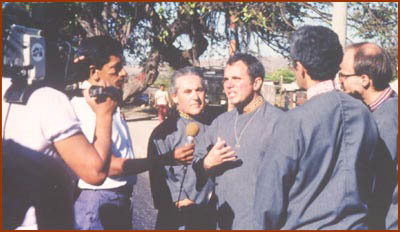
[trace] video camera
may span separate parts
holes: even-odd
[[[10,27],[6,41],[3,58],[3,67],[5,75],[14,77],[15,76],[21,78],[26,78],[28,84],[32,84],[35,81],[41,81],[45,79],[46,66],[45,51],[45,40],[42,34],[42,30],[24,27],[19,25],[14,24]]]
[[[46,58],[51,59],[55,58],[61,60],[63,72],[56,72],[62,77],[63,87],[63,91],[69,96],[82,96],[82,90],[73,85],[73,84],[84,80],[82,76],[74,75],[73,61],[76,49],[68,41],[58,41],[57,46],[56,57],[47,58],[46,41],[42,30],[13,24],[6,31],[6,36],[3,35],[3,76],[12,77],[12,85],[7,91],[4,97],[8,103],[26,104],[31,94],[38,88],[48,85],[46,74]],[[112,87],[103,88],[99,86],[92,86],[89,90],[89,95],[96,98],[96,102],[103,102],[108,96],[121,103],[122,101],[122,93],[118,90]]]

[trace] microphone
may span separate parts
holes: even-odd
[[[187,124],[186,129],[187,140],[187,144],[193,144],[194,142],[194,138],[199,132],[199,128],[198,124],[194,123],[195,122],[191,122]],[[187,168],[187,164],[185,164],[184,167],[184,172],[186,173]]]
[[[199,127],[196,123],[192,122],[188,123],[186,127],[187,143],[189,144],[193,144],[194,140],[194,138],[199,132]]]
[[[194,123],[195,122],[191,122],[187,124],[186,129],[187,140],[187,144],[193,144],[194,142],[194,138],[199,132],[199,128],[198,124]],[[177,206],[179,211],[183,211],[182,210],[179,206],[179,203],[181,195],[183,189],[183,185],[187,171],[187,169],[188,165],[186,163],[183,168],[183,177],[181,182],[180,187],[178,198],[178,204]]]

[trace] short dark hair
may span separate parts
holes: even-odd
[[[354,65],[355,74],[360,75],[367,75],[371,80],[372,78],[374,88],[379,91],[384,89],[388,87],[390,82],[393,78],[393,74],[389,56],[384,49],[377,45],[372,43],[366,42],[359,43],[353,44],[345,49],[355,49],[354,60]]]
[[[196,76],[200,77],[204,90],[206,87],[204,82],[203,73],[201,69],[197,67],[191,66],[186,66],[188,67],[181,68],[175,71],[172,76],[171,78],[170,93],[175,93],[177,92],[177,88],[176,83],[177,85],[177,79],[183,76],[187,75],[192,74]]]
[[[105,64],[109,62],[110,56],[115,56],[119,57],[124,61],[122,44],[120,42],[106,35],[101,36],[96,36],[87,38],[83,40],[80,45],[77,52],[77,56],[84,56],[83,60],[79,62],[80,67],[83,71],[79,74],[86,76],[84,78],[89,77],[89,69],[90,65],[94,65],[96,69],[101,69]]]
[[[241,61],[246,64],[248,69],[248,73],[252,80],[253,82],[256,77],[261,77],[263,80],[265,75],[265,70],[261,62],[255,57],[249,54],[241,53],[236,53],[228,59],[227,64],[227,65],[231,65],[236,62]]]
[[[311,78],[311,79],[323,81],[324,80],[333,79],[338,71],[343,58],[343,50],[338,38],[337,34],[327,27],[321,26],[302,26],[294,32],[291,38],[290,53],[291,58],[294,62],[298,61],[304,66]]]

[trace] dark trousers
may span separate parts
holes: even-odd
[[[185,207],[183,207],[179,210],[173,206],[169,208],[159,209],[157,217],[155,229],[158,230],[179,230],[212,230],[216,228],[216,212],[214,204],[210,204],[206,206],[196,205],[192,205]]]

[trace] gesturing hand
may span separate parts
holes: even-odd
[[[212,168],[222,164],[226,162],[232,161],[236,161],[237,157],[234,152],[230,146],[225,146],[226,142],[219,137],[218,137],[216,143],[205,158],[203,164],[206,171],[210,170]]]
[[[193,158],[194,148],[194,144],[186,144],[185,146],[176,148],[174,151],[174,157],[175,161],[179,164],[189,164],[192,162]]]

